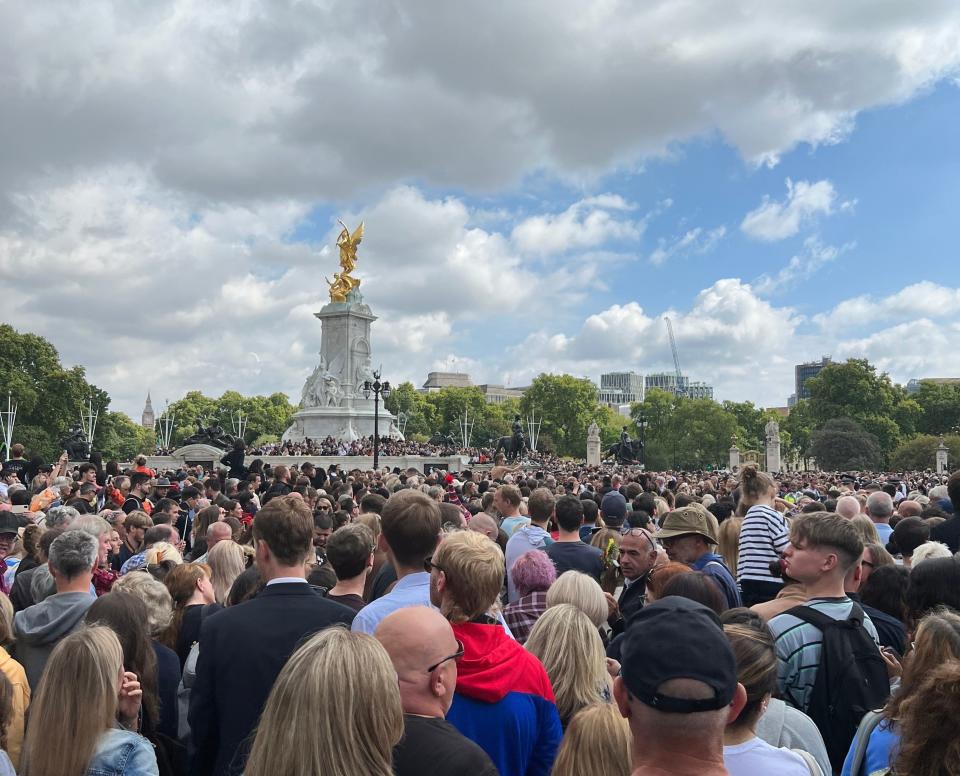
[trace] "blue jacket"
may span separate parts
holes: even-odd
[[[742,606],[740,595],[736,582],[721,556],[715,553],[707,552],[691,565],[694,571],[700,571],[710,576],[719,586],[726,600],[728,608],[736,608]]]
[[[148,740],[137,734],[123,729],[113,728],[104,733],[99,740],[86,776],[159,776],[158,766],[153,746]]]

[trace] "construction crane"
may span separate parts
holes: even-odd
[[[677,346],[675,340],[672,323],[669,317],[665,317],[665,320],[674,363],[676,384],[675,387],[675,396],[682,397],[685,393],[683,386]]]

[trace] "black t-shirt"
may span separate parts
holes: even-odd
[[[394,751],[394,773],[398,776],[421,776],[426,773],[435,776],[498,776],[498,771],[488,755],[477,744],[463,736],[454,726],[442,719],[404,715],[405,735]]]
[[[546,552],[555,565],[558,577],[563,573],[569,570],[575,570],[585,573],[598,581],[603,571],[602,551],[580,541],[575,542],[555,542],[546,547]]]
[[[134,511],[143,511],[143,499],[131,494],[127,497],[122,506],[122,511],[127,514],[129,514]]]
[[[29,487],[30,483],[25,481],[25,473],[29,462],[23,459],[10,459],[3,463],[2,468],[12,472],[16,473],[21,484]]]
[[[366,605],[366,603],[361,596],[354,594],[342,595],[333,595],[327,594],[326,599],[339,603],[352,609],[358,612]]]

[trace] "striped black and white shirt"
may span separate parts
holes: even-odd
[[[743,520],[739,540],[737,571],[738,582],[745,580],[755,580],[769,582],[781,582],[770,574],[769,564],[777,559],[789,542],[788,528],[784,516],[771,507],[757,504],[749,508]]]

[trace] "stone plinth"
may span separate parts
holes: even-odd
[[[292,423],[283,436],[283,440],[300,441],[306,438],[321,439],[329,436],[348,441],[374,435],[374,398],[365,398],[363,391],[364,381],[374,381],[370,341],[371,323],[377,320],[357,289],[353,289],[345,302],[328,303],[316,315],[322,326],[320,362],[303,387],[299,411],[294,414]],[[379,433],[381,437],[402,439],[395,417],[383,407],[381,401],[379,412]]]
[[[601,451],[600,430],[595,422],[590,425],[587,432],[586,451],[586,462],[588,466],[599,466],[601,461]]]
[[[730,471],[734,472],[739,470],[741,464],[740,451],[738,447],[734,444],[729,449],[729,460],[728,464]]]
[[[765,447],[766,471],[772,473],[778,473],[782,470],[781,449],[781,442],[779,432],[779,424],[775,421],[769,421],[765,427]]]

